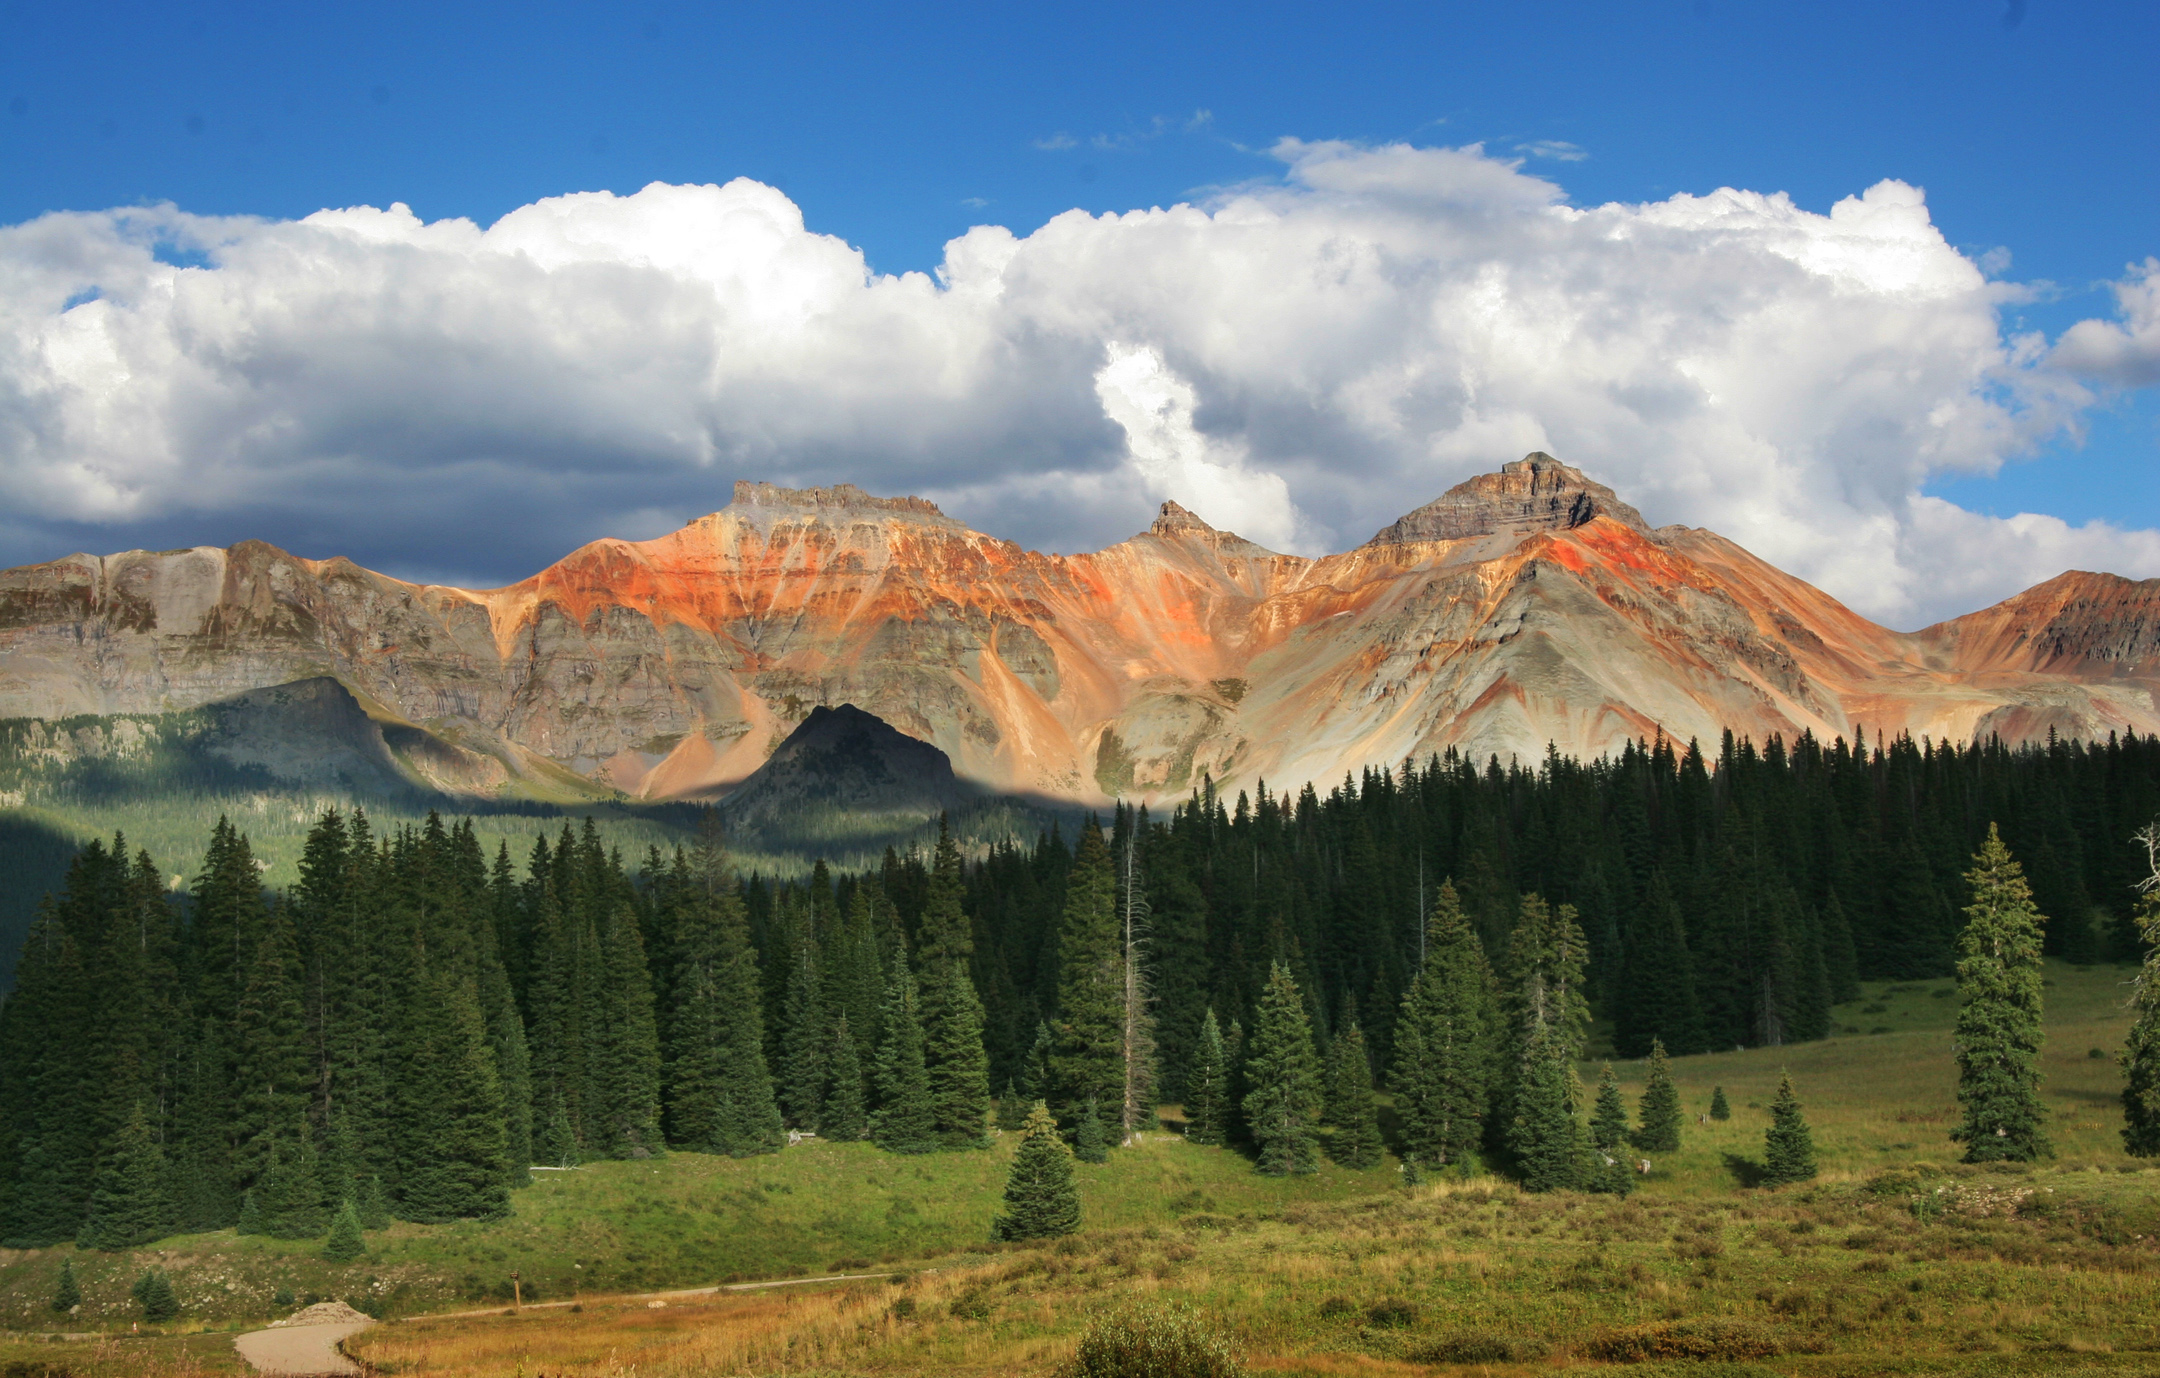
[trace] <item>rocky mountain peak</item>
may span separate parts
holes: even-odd
[[[1642,516],[1607,487],[1544,452],[1532,452],[1522,459],[1504,464],[1498,473],[1474,476],[1375,534],[1369,546],[1466,539],[1502,533],[1522,535],[1578,527],[1602,515],[1647,532]]]
[[[804,488],[787,488],[763,481],[738,480],[735,484],[731,508],[746,516],[799,515],[817,517],[884,517],[945,526],[958,526],[929,500],[912,496],[887,498],[875,496],[850,483]]]
[[[1177,502],[1170,500],[1163,503],[1149,533],[1163,539],[1200,543],[1228,555],[1264,556],[1274,553],[1233,533],[1217,529]]]

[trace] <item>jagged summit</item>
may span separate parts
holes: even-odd
[[[787,488],[763,481],[737,480],[730,509],[745,509],[745,515],[791,514],[883,515],[932,524],[958,526],[930,500],[912,496],[878,497],[851,483],[803,488]]]
[[[1468,539],[1502,533],[1518,534],[1574,529],[1602,514],[1640,530],[1648,530],[1642,516],[1607,487],[1543,452],[1532,452],[1522,459],[1504,464],[1499,473],[1474,476],[1375,534],[1368,546]]]
[[[1162,505],[1149,533],[1162,539],[1192,541],[1207,545],[1221,554],[1243,556],[1268,556],[1276,553],[1233,533],[1217,529],[1174,500],[1166,500]]]

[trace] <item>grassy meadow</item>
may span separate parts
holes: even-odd
[[[540,1174],[507,1221],[385,1230],[355,1265],[328,1265],[312,1245],[208,1234],[112,1257],[63,1248],[0,1257],[0,1363],[64,1363],[74,1374],[226,1372],[231,1353],[219,1334],[59,1341],[29,1336],[59,1320],[46,1307],[61,1260],[72,1256],[86,1299],[70,1330],[126,1330],[126,1287],[151,1263],[168,1270],[187,1310],[181,1330],[245,1328],[313,1296],[340,1296],[395,1320],[353,1342],[379,1372],[420,1375],[695,1375],[730,1372],[1047,1373],[1095,1314],[1144,1297],[1194,1306],[1263,1372],[1377,1375],[1435,1370],[1509,1375],[1641,1360],[1620,1372],[1726,1378],[1765,1374],[2160,1373],[2160,1173],[2120,1152],[2117,1095],[2128,969],[2050,966],[2047,1086],[2058,1156],[2040,1166],[1985,1170],[1957,1165],[1949,981],[1875,987],[1837,1013],[1841,1035],[1821,1043],[1676,1059],[1673,1069],[1691,1117],[1680,1152],[1659,1157],[1633,1197],[1529,1196],[1493,1178],[1402,1188],[1395,1167],[1266,1180],[1238,1155],[1158,1134],[1080,1173],[1086,1231],[1041,1247],[986,1244],[1013,1136],[985,1153],[898,1158],[861,1145],[806,1144],[770,1157],[734,1161],[689,1154]],[[1791,1071],[1813,1128],[1823,1173],[1816,1183],[1773,1191],[1748,1185],[1780,1071]],[[836,1271],[894,1271],[896,1279],[678,1298],[657,1309],[631,1292]],[[427,1313],[507,1307],[512,1269],[559,1306],[445,1320]],[[1729,1123],[1697,1123],[1718,1084],[1733,1104]],[[1617,1065],[1632,1102],[1644,1068]]]

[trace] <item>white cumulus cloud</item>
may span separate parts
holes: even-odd
[[[1886,180],[1817,214],[1780,195],[1728,189],[1643,204],[1572,205],[1557,185],[1479,149],[1283,141],[1279,175],[1179,206],[1113,214],[1065,213],[1027,233],[983,225],[950,242],[936,274],[877,275],[845,240],[811,231],[783,193],[751,181],[550,197],[486,225],[420,220],[403,206],[327,210],[299,221],[196,217],[170,207],[50,215],[0,230],[0,560],[261,535],[313,555],[344,553],[395,572],[507,581],[587,538],[644,534],[719,506],[737,476],[924,493],[983,529],[1050,549],[1088,549],[1140,530],[1161,497],[1278,548],[1345,548],[1462,478],[1539,447],[1581,465],[1659,520],[1711,526],[1883,620],[1909,626],[1968,609],[2073,565],[2160,575],[2155,533],[2037,516],[1987,519],[1921,493],[1933,475],[1990,471],[2076,423],[2097,390],[2160,381],[2160,262],[2124,279],[2117,319],[2081,323],[2056,341],[2006,335],[1999,310],[2022,293],[1943,241],[1917,188]]]

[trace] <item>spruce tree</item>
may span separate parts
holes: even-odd
[[[73,1271],[71,1259],[64,1259],[55,1295],[49,1304],[52,1311],[62,1314],[70,1313],[81,1304],[82,1295]]]
[[[1653,1039],[1646,1082],[1639,1106],[1640,1122],[1632,1137],[1636,1147],[1646,1152],[1674,1153],[1680,1148],[1684,1114],[1662,1042]]]
[[[1248,1090],[1243,1103],[1245,1122],[1259,1152],[1259,1170],[1272,1175],[1317,1171],[1317,1128],[1324,1106],[1320,1060],[1315,1052],[1303,997],[1286,967],[1274,962],[1258,1006],[1245,1058]]]
[[[990,1109],[989,1064],[983,1037],[984,1012],[973,982],[969,959],[974,950],[970,922],[961,905],[965,887],[957,844],[941,816],[940,831],[920,933],[920,1012],[933,1130],[940,1145],[947,1148],[987,1147]]]
[[[687,893],[678,899],[674,940],[674,998],[666,1066],[668,1130],[672,1140],[686,1148],[740,1157],[776,1150],[786,1140],[764,1051],[761,977],[736,879],[714,828],[708,827],[688,857]]]
[[[386,1191],[379,1175],[370,1174],[361,1178],[358,1183],[357,1207],[363,1230],[379,1230],[387,1228],[392,1220]]]
[[[1581,1185],[1584,1163],[1583,1128],[1574,1108],[1577,1086],[1571,1053],[1557,1028],[1538,1025],[1521,1055],[1513,1100],[1513,1116],[1507,1138],[1508,1149],[1524,1189],[1535,1192],[1569,1189]]]
[[[472,981],[437,971],[423,951],[415,957],[416,977],[408,1003],[399,1061],[400,1101],[396,1191],[398,1215],[422,1223],[442,1223],[458,1219],[499,1217],[509,1212],[505,1117],[498,1071]]]
[[[268,1162],[252,1193],[259,1211],[261,1232],[274,1238],[301,1239],[319,1236],[328,1225],[329,1213],[323,1195],[322,1177],[305,1118],[298,1117],[292,1136],[272,1142]]]
[[[1345,1032],[1332,1041],[1327,1062],[1327,1122],[1334,1132],[1327,1148],[1329,1159],[1344,1167],[1360,1171],[1380,1165],[1385,1153],[1379,1129],[1368,1054],[1361,1030],[1354,1021]]]
[[[1057,936],[1057,993],[1055,1043],[1050,1059],[1051,1095],[1046,1098],[1061,1123],[1074,1128],[1090,1098],[1100,1106],[1123,1104],[1123,970],[1116,910],[1116,884],[1111,858],[1100,827],[1091,821],[1084,827],[1066,887],[1064,908]]]
[[[585,1134],[591,1144],[611,1157],[642,1158],[664,1149],[659,1126],[660,1096],[660,1054],[650,974],[636,912],[627,900],[616,902],[598,936],[601,972],[595,985],[593,1042],[588,1056],[591,1094],[595,1103],[589,1108]]]
[[[1714,1121],[1729,1121],[1731,1117],[1730,1106],[1722,1086],[1718,1085],[1713,1087],[1713,1093],[1708,1112],[1709,1118]]]
[[[1593,1161],[1588,1165],[1583,1184],[1591,1191],[1625,1196],[1632,1190],[1634,1173],[1626,1149],[1628,1133],[1626,1108],[1612,1067],[1608,1064],[1603,1067],[1590,1121],[1590,1137]]]
[[[157,1323],[177,1318],[181,1310],[175,1293],[163,1270],[151,1269],[141,1276],[131,1290],[131,1295],[141,1308],[145,1321]]]
[[[365,1242],[358,1209],[354,1201],[348,1198],[340,1207],[334,1218],[324,1245],[323,1255],[329,1262],[348,1263],[365,1254]]]
[[[935,1151],[939,1147],[923,1053],[923,1036],[918,1012],[915,983],[904,953],[896,955],[881,1016],[883,1039],[879,1050],[877,1073],[880,1105],[871,1119],[871,1140],[888,1152],[915,1154]]]
[[[1463,1164],[1473,1157],[1484,1136],[1494,1054],[1492,975],[1481,944],[1451,882],[1443,882],[1427,920],[1425,961],[1404,999],[1394,1034],[1394,1062],[1389,1081],[1402,1124],[1404,1154],[1427,1169]]]
[[[1602,1068],[1590,1120],[1590,1138],[1592,1146],[1609,1154],[1616,1153],[1627,1145],[1628,1136],[1627,1115],[1622,1095],[1612,1066],[1607,1064]]]
[[[995,1110],[996,1126],[1000,1131],[1017,1131],[1025,1125],[1028,1105],[1021,1097],[1014,1081],[1008,1078],[1003,1092],[998,1099]]]
[[[2042,921],[2019,867],[1992,824],[1966,878],[1973,898],[1960,939],[1956,971],[1961,1002],[1955,1035],[1963,1119],[1951,1137],[1966,1144],[1965,1162],[2030,1161],[2051,1152],[2045,1128],[2046,1109],[2039,1095],[2039,1060],[2043,1039]]]
[[[781,1020],[781,1101],[787,1124],[799,1130],[816,1131],[819,1125],[830,1033],[822,1000],[823,968],[818,945],[811,930],[811,915],[806,906],[796,914],[787,959],[789,964]]]
[[[1109,1136],[1098,1103],[1091,1097],[1083,1106],[1079,1122],[1074,1133],[1074,1156],[1081,1162],[1100,1164],[1108,1159]]]
[[[2160,887],[2146,892],[2134,916],[2146,953],[2135,981],[2131,1007],[2136,1013],[2120,1059],[2126,1078],[2121,1096],[2125,1120],[2122,1136],[2126,1153],[2139,1157],[2160,1157]],[[2156,852],[2160,852],[2160,839],[2156,839]]]
[[[1812,1179],[1818,1171],[1810,1132],[1788,1074],[1784,1074],[1771,1108],[1772,1123],[1766,1131],[1764,1170],[1762,1180],[1766,1185],[1780,1185]]]
[[[167,1166],[142,1108],[138,1103],[98,1171],[89,1199],[89,1211],[77,1240],[79,1247],[112,1252],[144,1244],[162,1235],[170,1212],[165,1196]]]
[[[1045,1103],[1037,1100],[1025,1120],[1004,1193],[1006,1211],[993,1222],[992,1239],[1011,1241],[1058,1237],[1075,1233],[1080,1225],[1080,1206],[1072,1165],[1073,1157]]]
[[[847,1012],[843,1008],[833,1029],[831,1046],[827,1064],[830,1080],[824,1092],[819,1131],[821,1137],[833,1142],[855,1142],[865,1137],[869,1125],[865,1104],[863,1071]]]
[[[1204,1146],[1224,1143],[1228,1096],[1227,1053],[1213,1007],[1206,1010],[1198,1041],[1185,1077],[1186,1138]]]

